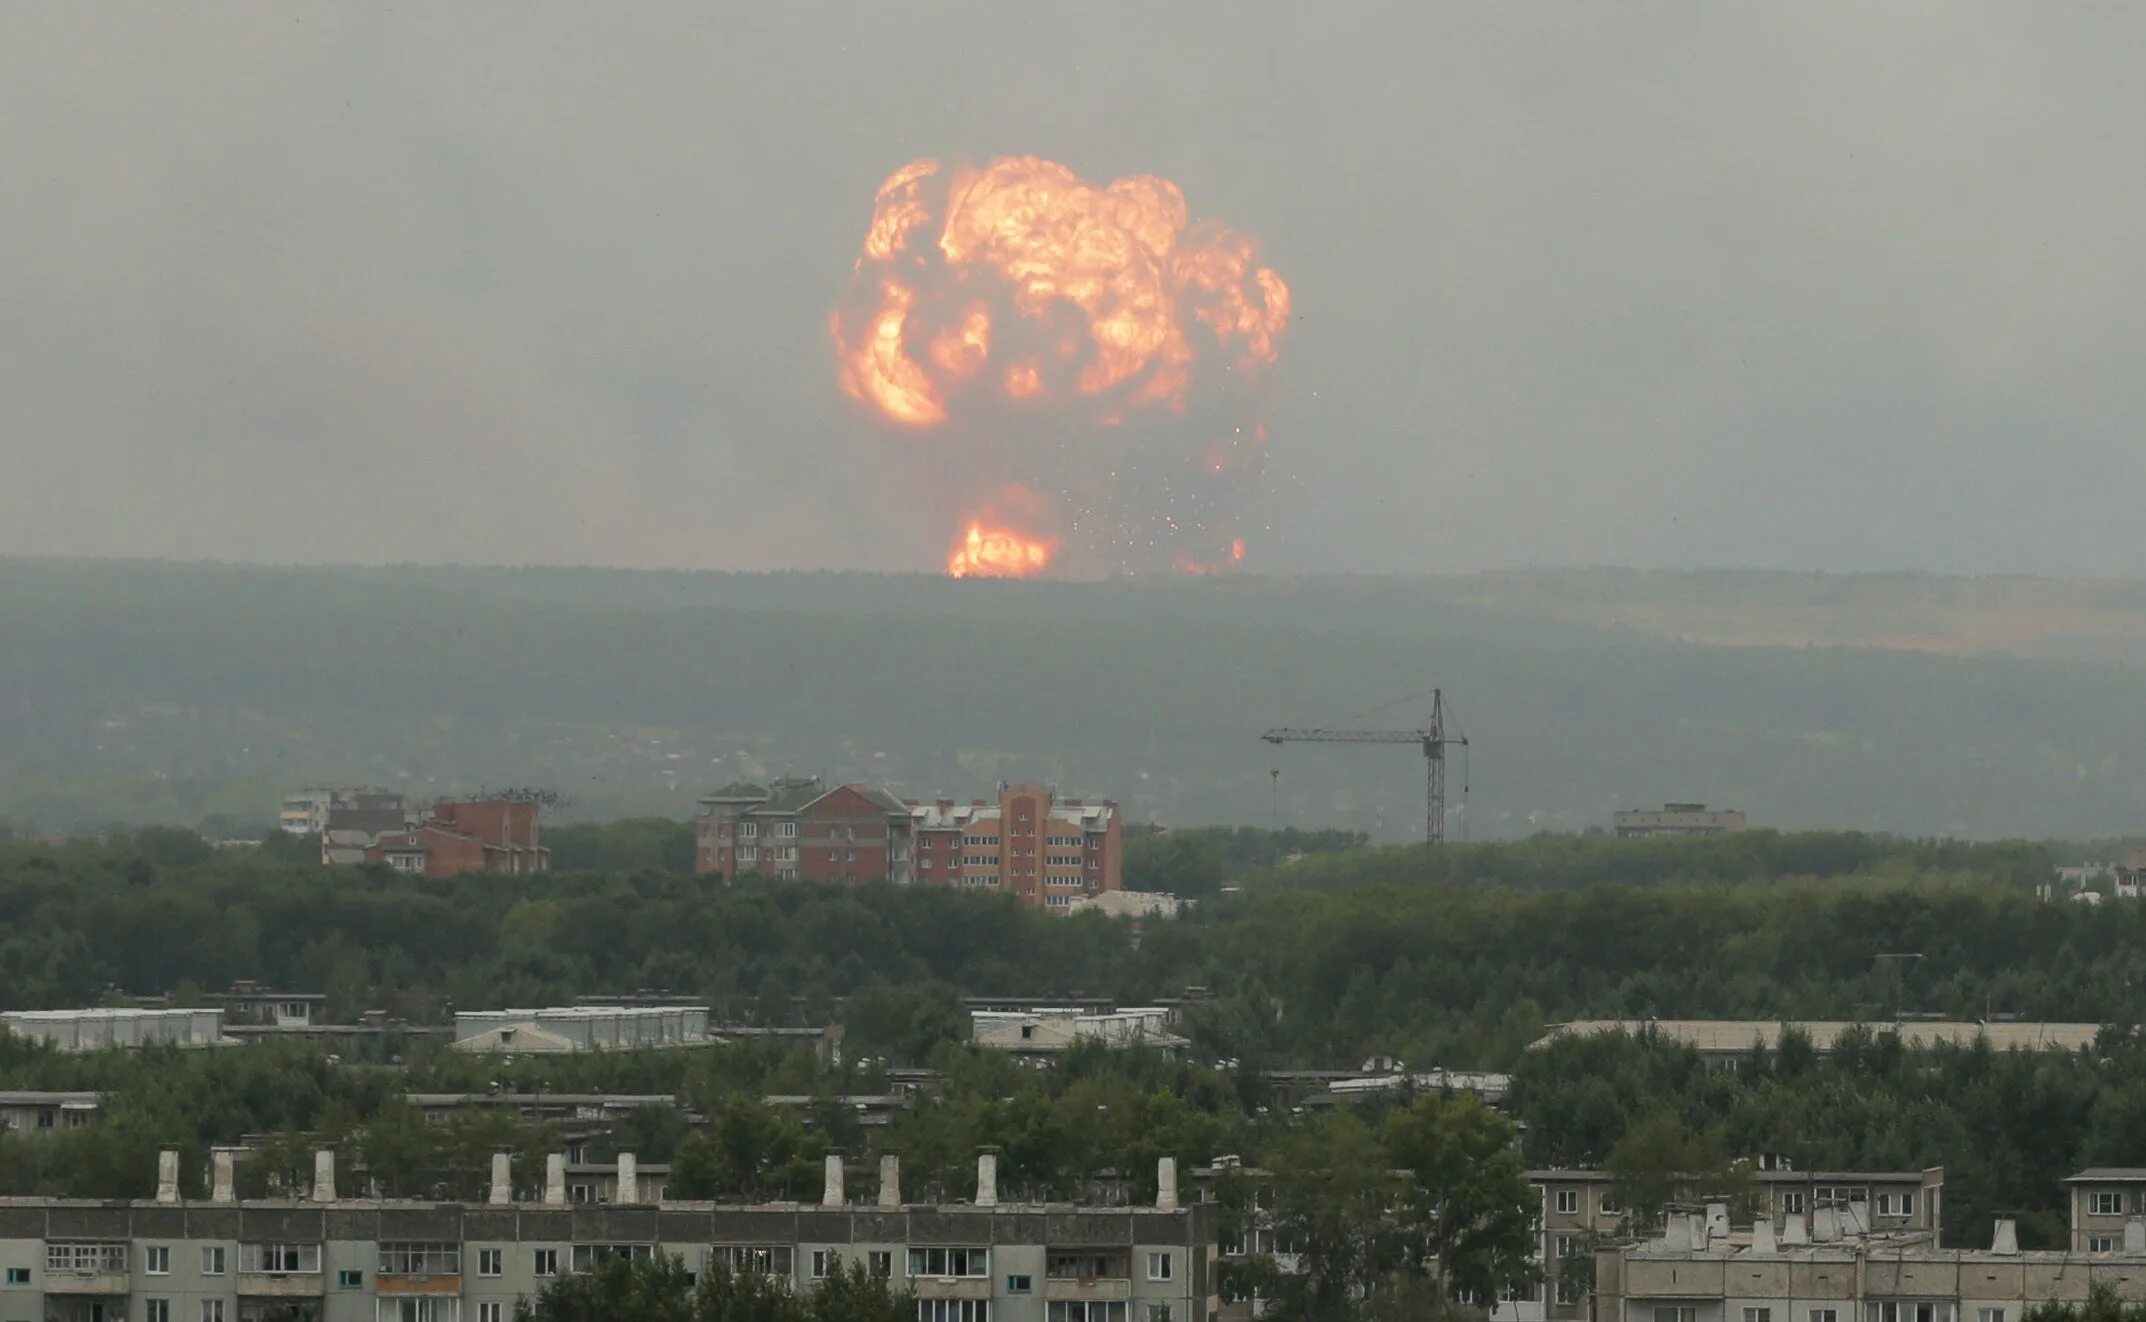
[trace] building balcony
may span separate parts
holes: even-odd
[[[325,1290],[324,1275],[320,1272],[240,1272],[237,1278],[237,1292],[242,1296],[265,1298],[302,1298],[323,1296]]]
[[[988,1277],[932,1277],[920,1276],[911,1279],[915,1294],[919,1300],[945,1299],[987,1300],[992,1297],[992,1279]]]
[[[1050,1301],[1108,1301],[1129,1299],[1131,1294],[1131,1282],[1129,1278],[1112,1277],[1070,1278],[1052,1277],[1045,1281],[1045,1298]]]
[[[374,1291],[378,1297],[453,1297],[461,1295],[461,1274],[400,1274],[380,1273],[375,1276]]]
[[[65,1271],[47,1271],[44,1276],[43,1286],[45,1294],[54,1296],[103,1295],[123,1295],[131,1293],[131,1272],[126,1269],[113,1270]]]

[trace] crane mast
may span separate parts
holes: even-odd
[[[1427,850],[1435,852],[1443,845],[1445,836],[1446,752],[1448,745],[1466,746],[1469,741],[1464,733],[1448,733],[1441,690],[1433,689],[1430,717],[1422,727],[1409,730],[1374,730],[1327,728],[1277,727],[1262,734],[1263,741],[1277,746],[1289,742],[1419,744],[1427,763],[1425,838]]]

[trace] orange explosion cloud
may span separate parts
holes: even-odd
[[[1241,538],[1219,524],[1230,500],[1176,485],[1164,455],[1144,455],[1145,465],[1108,465],[1107,477],[1138,466],[1141,489],[1118,488],[1080,468],[1080,437],[1146,413],[1186,416],[1199,395],[1241,396],[1275,362],[1290,315],[1290,289],[1276,272],[1259,264],[1256,240],[1214,222],[1193,223],[1177,185],[1149,174],[1093,185],[1065,166],[1036,157],[1010,157],[958,169],[921,159],[897,170],[881,185],[848,295],[830,321],[841,389],[874,415],[907,429],[968,435],[996,467],[987,479],[1019,481],[1057,494],[1059,507],[1041,517],[1066,529],[1109,528],[1089,538],[1135,549],[1143,537],[1162,561],[1186,559],[1184,548],[1162,545],[1191,527],[1204,539],[1197,561],[1242,559]],[[948,570],[955,575],[1039,571],[1052,562],[1056,542],[1044,530],[986,524],[973,502]],[[1191,461],[1213,485],[1257,472],[1265,428],[1232,426],[1226,453],[1202,436]],[[1141,434],[1167,449],[1175,439],[1164,429]],[[1023,450],[1024,432],[1054,437]]]
[[[1055,543],[1045,539],[1030,538],[1013,529],[987,526],[973,520],[948,557],[947,572],[953,578],[980,577],[1029,577],[1047,570],[1055,550]]]

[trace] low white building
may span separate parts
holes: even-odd
[[[1173,1052],[1190,1044],[1171,1030],[1175,1014],[1166,1007],[1140,1007],[1101,1013],[1044,1010],[972,1012],[972,1040],[976,1045],[1023,1054],[1045,1056],[1062,1052],[1082,1041],[1096,1041],[1115,1046],[1145,1046]]]
[[[456,1012],[454,1046],[457,1050],[506,1054],[564,1053],[600,1050],[641,1050],[711,1045],[708,1008],[704,1006],[572,1006],[543,1008]]]
[[[1100,892],[1091,896],[1075,896],[1066,907],[1066,913],[1097,912],[1111,918],[1148,918],[1171,919],[1177,917],[1186,905],[1176,897],[1167,893],[1117,890]]]
[[[192,1048],[228,1045],[230,1041],[223,1032],[224,1016],[220,1009],[156,1009],[127,1007],[37,1011],[12,1011],[0,1013],[0,1027],[14,1036],[39,1041],[68,1052],[169,1045]]]

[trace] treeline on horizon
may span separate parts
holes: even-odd
[[[1759,823],[1816,823],[1923,834],[2081,836],[2131,831],[2146,793],[2146,666],[1823,647],[1708,647],[1563,620],[1524,584],[1362,579],[995,584],[870,575],[675,575],[536,569],[313,569],[0,559],[0,817],[34,831],[264,819],[282,791],[310,783],[384,783],[421,795],[502,785],[542,785],[569,795],[587,817],[688,813],[696,796],[738,775],[794,773],[900,782],[907,794],[971,796],[1008,777],[1121,800],[1133,820],[1328,824],[1395,841],[1421,823],[1422,761],[1410,748],[1264,747],[1257,736],[1275,724],[1415,725],[1423,703],[1395,700],[1439,684],[1472,743],[1473,789],[1454,829],[1488,839],[1606,825],[1613,811],[1692,795],[1746,810]],[[1750,585],[1757,616],[1774,589]]]

